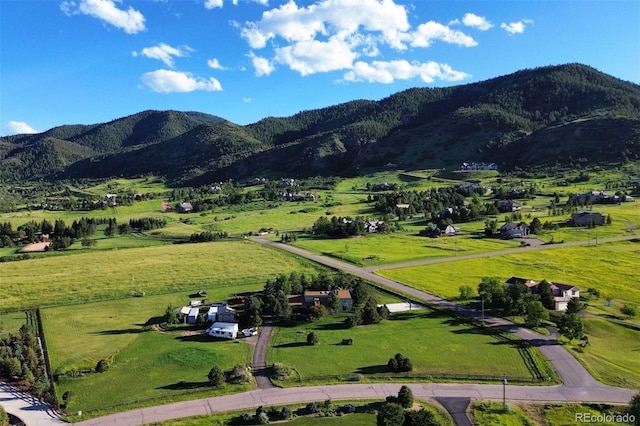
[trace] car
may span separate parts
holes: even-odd
[[[252,328],[242,329],[242,334],[247,337],[252,336],[256,336],[258,333],[256,329]]]

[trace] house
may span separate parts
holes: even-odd
[[[175,210],[179,213],[188,213],[192,211],[193,211],[193,207],[191,203],[187,202],[181,202],[183,203],[178,203],[175,208]]]
[[[108,205],[112,206],[116,206],[117,202],[116,200],[117,198],[117,194],[115,194],[109,193],[105,195],[106,200]]]
[[[500,200],[498,203],[498,207],[497,207],[500,212],[513,212],[520,211],[522,207],[523,206],[519,203],[508,199],[503,199],[505,200]]]
[[[506,239],[515,238],[523,238],[529,235],[530,231],[529,226],[522,222],[518,223],[511,222],[507,223],[500,228],[500,233],[501,237]]]
[[[188,315],[187,316],[187,323],[192,324],[196,324],[199,314],[199,308],[197,307],[192,307],[189,311]]]
[[[236,322],[236,310],[230,307],[226,304],[220,303],[216,303],[211,305],[207,313],[207,317],[208,321],[215,322],[220,322],[231,323]]]
[[[605,221],[605,217],[602,213],[586,211],[582,211],[580,212],[572,214],[569,220],[569,224],[576,227],[579,226],[583,226],[604,225]]]
[[[239,328],[238,323],[215,322],[204,332],[208,335],[212,337],[227,339],[233,339],[237,338]]]
[[[341,312],[346,312],[352,310],[352,299],[349,290],[345,289],[339,289],[331,291],[326,290],[320,291],[305,291],[303,295],[303,305],[305,309],[315,305],[320,305],[329,306],[333,295],[337,296],[339,302],[337,310]],[[300,300],[298,299],[290,299],[290,302]]]
[[[554,299],[554,310],[559,311],[567,311],[567,306],[570,300],[575,297],[580,298],[579,289],[573,285],[560,283],[548,282],[553,293]],[[526,286],[528,292],[534,294],[538,293],[539,282],[529,279],[511,276],[505,283],[506,286],[517,284],[522,284]]]
[[[384,228],[386,222],[378,220],[374,220],[376,221],[366,221],[365,224],[365,228],[366,232],[370,233],[374,233]]]
[[[459,229],[451,225],[450,225],[442,223],[435,226],[438,233],[438,236],[451,236],[456,235],[456,234]]]

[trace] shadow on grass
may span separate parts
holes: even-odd
[[[138,326],[149,326],[158,324],[162,323],[165,319],[165,317],[163,316],[155,316],[157,317],[152,317],[148,319],[145,323],[141,324],[135,324]]]
[[[189,382],[181,381],[179,382],[159,387],[155,389],[176,390],[190,390],[203,388],[207,387],[211,387],[208,381],[200,382]]]
[[[357,374],[375,374],[388,373],[389,369],[387,365],[385,364],[383,365],[375,365],[363,367],[358,368],[356,371]]]
[[[337,322],[339,323],[318,324],[318,325],[313,328],[316,330],[338,330],[347,329],[346,325],[342,322]]]
[[[147,331],[141,328],[128,328],[130,329],[109,330],[105,330],[97,332],[92,333],[98,335],[113,335],[132,334],[136,334],[141,333]]]
[[[178,336],[174,339],[177,340],[184,342],[206,342],[221,341],[228,340],[226,339],[216,338],[209,336],[206,334],[198,334]]]
[[[311,346],[306,342],[290,342],[292,343],[288,343],[272,346],[275,348],[289,348],[307,346]]]
[[[390,314],[388,318],[389,321],[399,321],[410,320],[420,318],[427,318],[431,319],[440,318],[445,318],[449,317],[449,316],[441,312],[429,309],[416,309],[409,311],[395,312]]]

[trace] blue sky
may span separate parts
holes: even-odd
[[[268,116],[287,116],[303,110],[314,109],[356,99],[379,99],[410,87],[438,87],[470,83],[534,67],[574,62],[584,63],[624,80],[640,83],[640,2],[636,0],[533,0],[529,1],[334,0],[296,1],[259,0],[0,0],[0,134],[40,132],[61,124],[89,124],[105,122],[148,109],[198,111],[217,115],[239,124],[248,124]]]

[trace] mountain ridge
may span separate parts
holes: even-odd
[[[392,162],[404,168],[453,167],[463,161],[492,161],[505,169],[637,160],[640,156],[640,86],[612,77],[580,63],[523,70],[479,82],[443,88],[410,88],[377,101],[356,100],[313,110],[303,111],[288,117],[269,117],[243,127],[222,118],[199,112],[163,111],[148,110],[100,124],[59,126],[36,135],[18,135],[0,138],[0,180],[90,178],[152,174],[161,175],[176,183],[197,184],[215,180],[248,178],[256,175],[293,176],[352,174],[363,169],[375,169]]]

